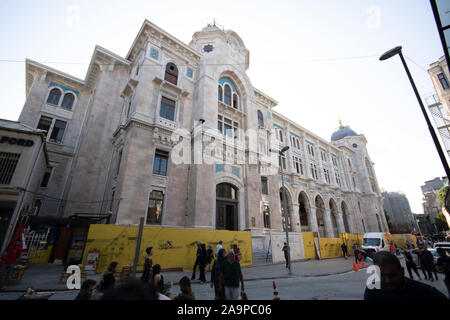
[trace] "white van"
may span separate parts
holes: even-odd
[[[374,232],[370,233],[365,233],[363,237],[363,240],[361,248],[364,251],[368,254],[374,253],[380,251],[389,251],[389,246],[385,236],[384,233],[378,232]]]

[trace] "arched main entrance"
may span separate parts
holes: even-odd
[[[289,192],[285,187],[284,189],[286,196],[287,218],[288,216],[288,231],[292,232],[291,216],[292,208],[292,204],[291,197]],[[281,207],[282,221],[283,231],[286,231],[286,224],[284,211],[283,192],[283,188],[280,188],[280,203]]]
[[[311,231],[311,227],[309,222],[310,212],[310,206],[309,201],[304,191],[300,192],[298,201],[299,203],[299,214],[300,218],[301,230],[303,232],[307,232]]]
[[[235,231],[239,230],[238,217],[238,189],[232,185],[227,183],[221,183],[216,186],[216,229],[221,229]]]
[[[320,196],[316,196],[315,201],[316,213],[317,223],[319,235],[321,237],[325,237],[325,227],[324,220],[325,208],[323,200]]]

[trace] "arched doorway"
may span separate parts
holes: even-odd
[[[298,198],[299,206],[299,214],[300,218],[301,230],[303,232],[307,232],[311,231],[311,227],[309,222],[310,214],[310,206],[309,201],[305,193],[305,192],[302,191],[299,195],[299,200]]]
[[[348,211],[347,206],[345,202],[343,201],[342,200],[341,207],[343,217],[344,227],[344,232],[349,234],[350,230],[348,222],[348,215],[347,217]]]
[[[333,237],[337,237],[339,236],[338,232],[337,223],[336,216],[337,218],[337,210],[336,205],[333,199],[330,199],[329,204],[331,216],[332,225]]]
[[[220,229],[227,230],[236,231],[239,229],[238,218],[238,189],[232,185],[227,183],[221,183],[216,186],[216,229]]]
[[[280,188],[280,204],[281,208],[282,220],[283,231],[286,231],[286,224],[284,210],[284,206],[283,197],[285,192],[286,195],[286,202],[288,222],[288,231],[292,231],[291,215],[292,209],[292,204],[291,197],[288,190],[285,187],[283,193],[283,188]]]
[[[317,223],[319,235],[321,237],[325,237],[325,227],[324,220],[325,208],[323,200],[320,196],[316,196],[315,201],[316,213]]]

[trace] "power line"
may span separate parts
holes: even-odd
[[[113,199],[98,201],[80,201],[63,199],[50,196],[38,192],[30,191],[32,190],[21,189],[22,191],[30,193],[47,198],[52,199],[50,200],[46,199],[45,201],[52,201],[67,202],[86,203],[100,203],[118,201],[122,199],[122,198],[117,199]]]
[[[413,60],[407,56],[405,55],[404,55],[406,58],[422,70],[428,74],[428,71]]]

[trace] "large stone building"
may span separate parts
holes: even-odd
[[[409,202],[405,194],[401,192],[383,192],[382,194],[384,199],[383,206],[385,213],[389,218],[389,229],[391,233],[402,233],[419,232],[416,225],[413,214],[412,214]]]
[[[436,225],[435,221],[438,214],[442,211],[441,206],[438,195],[439,191],[442,187],[448,183],[447,177],[437,177],[432,180],[426,181],[425,183],[421,188],[423,195],[423,202],[422,204],[424,212],[424,216],[420,219],[422,232],[427,234],[436,232]]]
[[[237,33],[210,25],[195,34],[187,45],[150,22],[145,20],[127,55],[123,58],[101,47],[96,47],[85,79],[79,79],[31,60],[26,61],[26,100],[19,121],[29,126],[47,131],[46,139],[51,169],[50,180],[40,199],[40,215],[70,216],[77,213],[90,214],[112,214],[112,222],[118,224],[137,224],[142,216],[148,225],[209,229],[252,230],[254,250],[266,248],[271,233],[283,232],[284,226],[281,207],[282,181],[278,171],[278,151],[287,146],[291,147],[279,160],[284,173],[289,229],[294,235],[307,231],[317,232],[320,237],[335,237],[344,232],[388,231],[381,195],[372,162],[368,154],[365,137],[342,125],[333,135],[330,142],[317,136],[274,110],[277,101],[254,87],[246,72],[249,67],[249,51]],[[197,148],[212,146],[208,157],[199,160]],[[186,160],[180,163],[174,160],[180,157]],[[46,201],[47,197],[62,201]],[[226,157],[229,161],[221,162]]]

